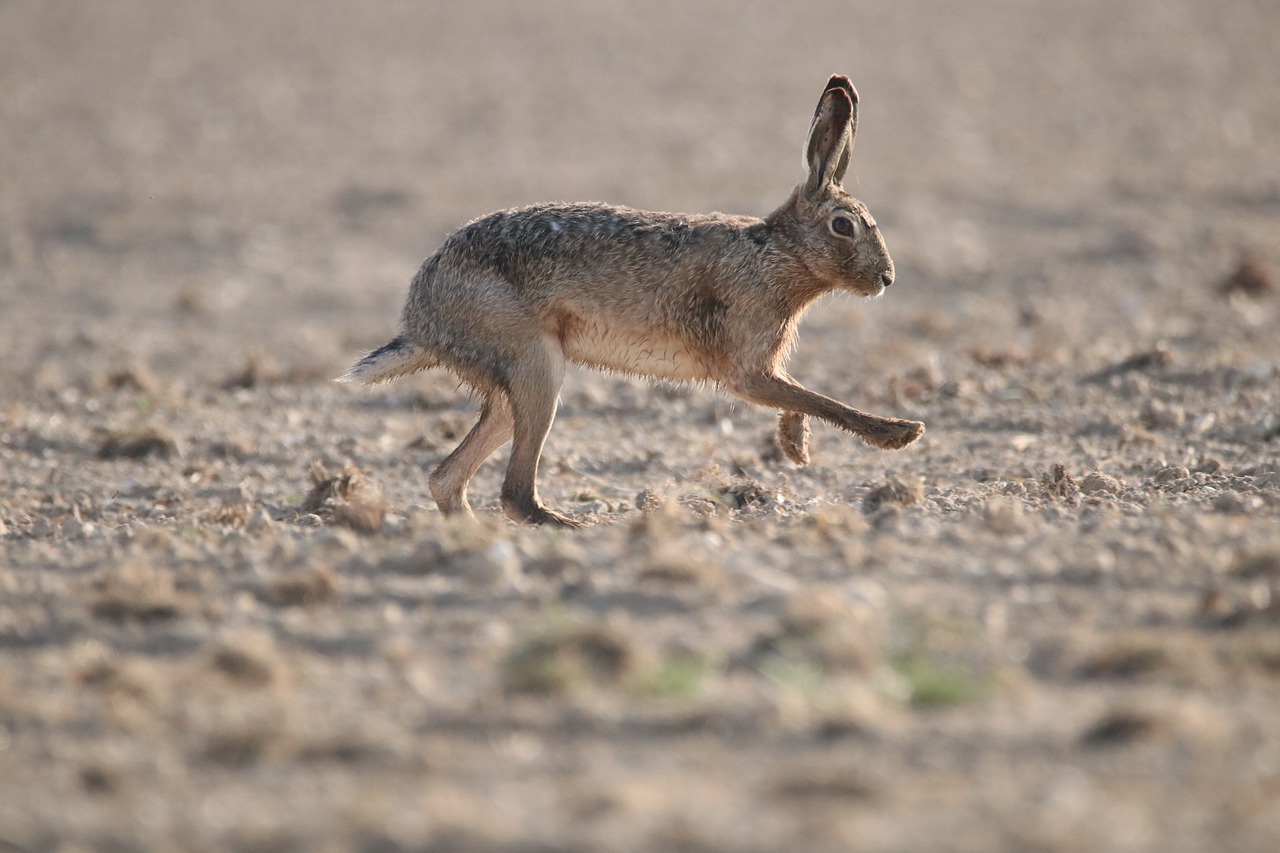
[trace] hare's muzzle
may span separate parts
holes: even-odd
[[[881,274],[880,281],[885,288],[889,287],[894,282],[894,273],[892,269]]]

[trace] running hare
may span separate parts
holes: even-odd
[[[341,380],[373,384],[433,366],[445,367],[478,392],[483,404],[478,423],[428,479],[432,493],[443,513],[470,513],[466,486],[482,462],[509,439],[514,442],[501,493],[502,508],[515,520],[573,527],[580,523],[543,506],[536,488],[539,459],[556,411],[566,361],[662,380],[712,382],[744,400],[781,410],[777,442],[796,464],[808,463],[808,416],[818,417],[882,449],[900,449],[923,435],[923,423],[868,414],[801,387],[784,369],[803,313],[819,296],[838,290],[875,297],[893,282],[894,266],[867,207],[841,189],[856,134],[858,95],[846,76],[831,77],[817,106],[806,143],[807,177],[767,219],[719,214],[691,215],[641,211],[593,203],[540,205],[490,214],[457,230],[423,265],[412,282],[403,312],[401,335],[358,361]]]

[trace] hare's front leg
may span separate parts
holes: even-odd
[[[810,430],[807,415],[800,412],[784,411],[780,413],[776,437],[779,448],[794,463],[799,466],[805,466],[810,462],[809,449]]]
[[[501,502],[505,512],[514,520],[572,528],[583,527],[583,523],[545,508],[538,497],[536,482],[541,453],[556,412],[560,388],[564,377],[565,361],[559,342],[548,335],[542,335],[523,346],[510,366],[507,387],[513,420],[514,435],[511,456],[501,492]]]
[[[862,412],[807,389],[785,374],[772,375],[762,374],[742,378],[730,385],[730,391],[747,401],[787,411],[816,417],[859,436],[869,444],[884,449],[900,449],[918,439],[925,431],[924,423],[894,418],[886,418]]]

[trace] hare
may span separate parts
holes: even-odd
[[[357,361],[340,381],[374,384],[439,365],[476,390],[483,403],[477,424],[429,477],[430,491],[444,514],[468,513],[467,484],[485,459],[510,439],[513,445],[501,492],[502,507],[513,520],[575,528],[582,523],[546,507],[538,497],[537,478],[540,456],[555,415],[566,362],[663,380],[713,383],[744,400],[780,410],[777,438],[783,453],[798,465],[807,464],[810,415],[849,431],[875,447],[899,450],[924,434],[924,423],[867,414],[804,388],[784,371],[802,313],[819,297],[837,289],[868,297],[879,296],[894,280],[894,265],[868,208],[842,190],[857,128],[858,94],[846,76],[831,76],[817,105],[806,144],[807,178],[766,219],[722,214],[692,215],[643,211],[595,203],[539,205],[493,213],[463,226],[424,262],[411,284],[398,337]]]

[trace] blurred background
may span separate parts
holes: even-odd
[[[646,208],[767,214],[801,176],[800,151],[812,107],[829,73],[849,73],[862,94],[861,126],[848,189],[868,204],[884,229],[901,277],[891,296],[981,324],[993,308],[970,308],[967,293],[1009,294],[1011,318],[1028,293],[1093,300],[1130,331],[1154,335],[1162,312],[1146,310],[1149,297],[1196,289],[1229,271],[1242,250],[1274,260],[1280,214],[1280,71],[1272,59],[1280,11],[1266,0],[1085,2],[727,2],[366,3],[226,0],[215,4],[3,0],[0,13],[0,309],[3,384],[11,389],[77,335],[91,335],[112,358],[138,360],[160,370],[216,374],[254,349],[327,371],[391,333],[407,280],[448,231],[492,209],[548,200],[603,200]]]
[[[890,2],[247,0],[0,0],[0,850],[546,850],[1276,850],[1280,826],[1280,466],[1280,62],[1277,0],[897,0]],[[408,280],[449,231],[494,209],[550,200],[600,200],[646,208],[768,215],[803,177],[801,150],[814,106],[830,73],[848,73],[861,93],[860,127],[847,186],[880,223],[899,273],[884,299],[824,298],[806,316],[791,370],[803,383],[864,409],[926,421],[925,439],[900,453],[882,453],[818,423],[813,465],[798,469],[777,458],[774,414],[714,394],[584,371],[569,374],[539,481],[547,502],[599,523],[570,537],[506,523],[498,506],[501,464],[483,466],[470,493],[481,524],[458,525],[438,514],[424,476],[468,428],[475,407],[442,370],[367,392],[327,381],[393,335]],[[559,642],[606,683],[527,697],[518,682],[558,666]]]

